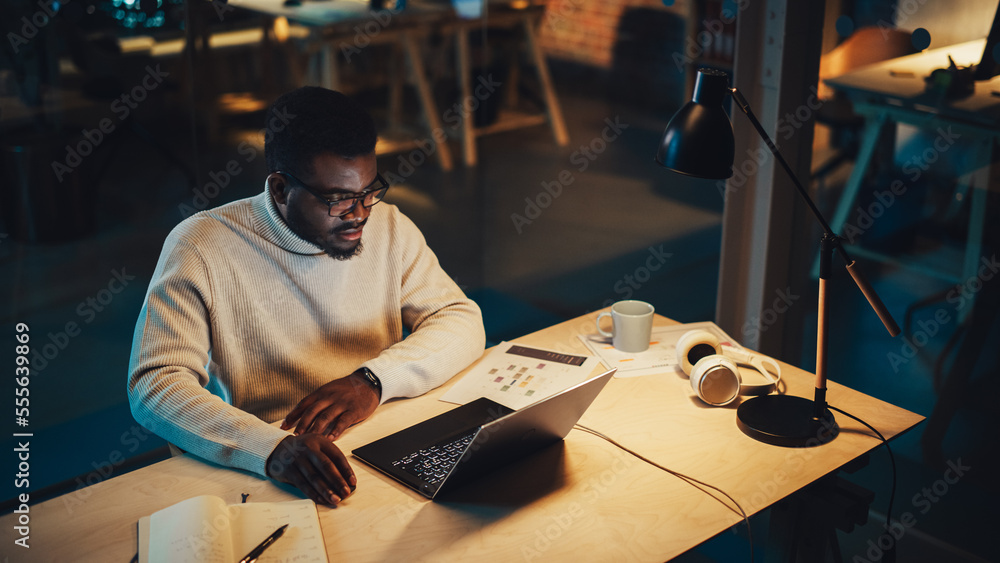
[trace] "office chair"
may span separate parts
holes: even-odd
[[[824,179],[844,163],[853,160],[857,154],[864,119],[853,111],[852,105],[845,95],[825,85],[824,80],[841,75],[863,66],[907,55],[916,52],[911,41],[911,33],[905,30],[864,27],[857,30],[831,51],[821,56],[817,92],[819,98],[823,103],[816,113],[816,121],[831,129],[831,145],[838,148],[832,155],[813,171],[812,177],[819,182],[822,191]]]

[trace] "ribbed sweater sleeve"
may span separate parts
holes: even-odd
[[[134,416],[139,422],[173,444],[211,461],[264,475],[267,457],[287,433],[269,424],[282,418],[305,396],[330,380],[348,375],[363,365],[371,368],[383,384],[382,399],[417,396],[441,384],[481,356],[485,342],[481,313],[441,268],[416,226],[393,206],[384,203],[374,207],[363,237],[361,255],[346,261],[332,260],[311,243],[297,237],[284,223],[266,192],[258,196],[194,215],[177,226],[167,238],[141,310],[134,335],[127,390]],[[412,331],[404,340],[403,326]]]
[[[213,297],[204,260],[190,244],[177,238],[176,232],[167,242],[140,313],[133,339],[133,348],[128,389],[133,415],[139,423],[163,438],[196,455],[224,465],[249,470],[264,476],[267,457],[288,433],[226,402],[204,388],[210,383],[207,368],[210,358]]]
[[[402,323],[412,331],[409,337],[383,351],[375,358],[364,363],[379,377],[383,387],[382,402],[390,398],[418,396],[440,385],[481,356],[485,346],[485,334],[480,310],[442,270],[435,255],[427,246],[423,236],[408,218],[399,214],[399,231],[406,242],[400,244]]]

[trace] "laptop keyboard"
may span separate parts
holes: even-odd
[[[469,433],[449,442],[433,445],[409,454],[392,462],[393,466],[419,478],[432,485],[441,482],[460,457],[475,435],[475,430]]]

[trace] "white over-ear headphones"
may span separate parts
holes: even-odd
[[[722,345],[714,334],[705,330],[696,330],[685,333],[678,341],[676,347],[676,357],[684,372],[690,376],[691,386],[700,399],[713,406],[722,406],[730,403],[739,395],[761,395],[769,393],[775,389],[780,379],[780,366],[771,358],[746,351]],[[752,366],[769,380],[766,384],[744,385],[736,363]],[[772,368],[773,374],[765,368],[765,364]]]

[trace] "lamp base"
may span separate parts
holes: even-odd
[[[784,395],[767,395],[752,398],[741,403],[737,410],[737,422],[739,429],[752,438],[767,444],[790,447],[811,447],[824,444],[833,440],[839,432],[839,428],[832,413],[828,409],[824,409],[823,417],[814,418],[814,401],[799,397]]]

